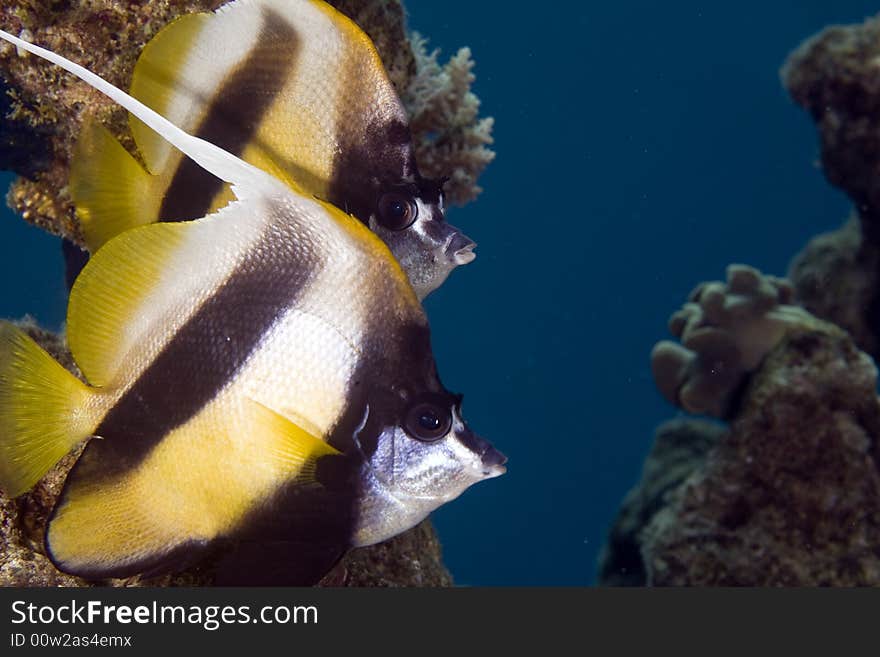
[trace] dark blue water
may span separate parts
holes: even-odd
[[[460,45],[471,45],[477,64],[477,89],[486,114],[496,116],[496,159],[481,181],[486,191],[476,203],[451,213],[451,220],[480,242],[478,260],[455,274],[428,302],[438,363],[446,386],[466,394],[464,411],[471,424],[511,457],[508,475],[477,486],[435,514],[449,565],[459,583],[493,585],[582,585],[592,582],[597,553],[620,499],[637,477],[657,423],[676,414],[655,392],[647,358],[653,343],[666,336],[666,319],[698,281],[722,277],[727,263],[745,262],[779,275],[811,235],[837,227],[849,211],[845,197],[828,186],[816,167],[817,139],[809,119],[788,100],[778,80],[778,69],[790,49],[828,23],[860,21],[878,8],[868,0],[745,2],[494,3],[459,0],[409,0],[410,23],[450,56]],[[0,298],[0,316],[32,314],[44,325],[58,327],[65,311],[58,242],[7,213],[0,223],[4,291]]]

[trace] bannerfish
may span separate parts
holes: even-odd
[[[211,13],[196,13],[179,18],[157,34],[145,47],[135,67],[129,93],[183,129],[213,143],[286,182],[331,203],[360,219],[383,239],[402,266],[421,299],[440,286],[454,268],[474,260],[474,242],[445,220],[443,181],[423,178],[417,168],[407,115],[370,39],[348,18],[321,0],[236,0]],[[221,207],[233,197],[225,185],[185,157],[134,117],[130,128],[148,172],[108,132],[96,124],[85,129],[75,152],[71,169],[71,191],[89,250],[93,253],[107,239],[133,225],[198,218]]]
[[[216,213],[188,222],[150,224],[125,231],[105,244],[89,261],[70,292],[67,341],[87,384],[80,382],[13,324],[0,324],[0,487],[12,497],[26,491],[75,445],[89,439],[67,478],[45,532],[46,553],[60,570],[91,579],[172,571],[206,556],[217,559],[220,584],[308,584],[320,579],[348,548],[380,542],[410,527],[478,481],[503,474],[507,458],[469,428],[461,416],[461,398],[445,390],[437,375],[425,314],[403,270],[383,242],[365,226],[331,204],[308,196],[209,142],[193,137],[91,72],[51,52],[0,31],[0,37],[67,69],[117,102],[210,173],[231,185],[235,199]]]

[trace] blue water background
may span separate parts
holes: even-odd
[[[480,243],[477,261],[456,273],[428,302],[437,361],[446,386],[466,394],[464,413],[472,425],[511,457],[507,476],[476,486],[435,514],[448,564],[459,583],[477,585],[585,585],[593,582],[597,554],[621,498],[636,479],[658,423],[677,414],[655,391],[647,358],[653,344],[666,336],[666,320],[698,281],[723,277],[727,263],[744,262],[778,275],[812,235],[838,227],[849,211],[847,200],[827,184],[817,166],[816,132],[806,115],[791,103],[779,83],[778,70],[789,50],[827,24],[856,22],[880,10],[878,3],[857,0],[781,2],[594,2],[516,3],[409,0],[410,24],[450,57],[462,44],[472,47],[483,113],[496,117],[496,159],[480,181],[486,191],[475,204],[450,212],[450,219]],[[59,243],[6,211],[0,220],[1,316],[33,315],[44,325],[57,328],[63,320],[65,301]]]

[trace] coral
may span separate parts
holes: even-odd
[[[870,311],[874,306],[875,293],[880,265],[880,257],[876,245],[863,239],[858,220],[854,216],[838,230],[816,236],[808,244],[793,260],[789,268],[788,277],[794,288],[796,301],[816,317],[829,321],[844,329],[851,335],[858,347],[877,359],[880,355],[880,343],[876,329],[877,322]]]
[[[450,203],[463,204],[474,199],[482,191],[476,183],[478,177],[496,155],[487,146],[492,143],[493,118],[479,118],[479,99],[470,90],[474,77],[470,49],[463,48],[443,67],[438,62],[438,51],[427,53],[425,40],[420,35],[413,35],[412,43],[418,70],[401,96],[410,114],[416,149],[416,157],[423,175],[430,177],[449,176],[445,188],[446,196]]]
[[[648,583],[656,585],[751,585],[755,586],[880,585],[880,477],[876,436],[880,435],[880,406],[876,394],[876,369],[871,359],[857,349],[847,334],[831,325],[790,333],[750,384],[742,410],[726,435],[702,465],[678,488],[670,505],[654,516],[640,536]]]
[[[872,18],[859,25],[830,27],[805,42],[789,56],[781,72],[783,82],[793,100],[809,112],[819,128],[823,171],[830,182],[844,190],[854,200],[867,237],[875,242],[880,236],[880,133],[877,129],[877,118],[880,114],[880,19]]]
[[[877,118],[880,114],[880,18],[872,18],[859,25],[830,27],[805,42],[790,55],[782,70],[782,79],[792,98],[809,112],[819,130],[823,171],[830,182],[844,190],[855,203],[857,221],[852,221],[838,231],[817,237],[792,263],[790,274],[799,300],[816,316],[832,321],[849,331],[860,347],[875,357],[880,357],[880,292],[877,286],[877,274],[880,261],[880,135]]]
[[[679,486],[704,463],[706,454],[717,445],[726,431],[722,426],[705,420],[679,419],[666,422],[657,429],[653,447],[645,462],[640,482],[626,496],[609,533],[608,541],[600,555],[597,581],[604,586],[642,586],[648,581],[641,550],[642,531],[657,513],[664,509]]]
[[[81,448],[66,457],[29,492],[11,501],[0,492],[0,586],[82,586],[99,585],[122,586],[206,586],[214,582],[210,563],[202,563],[176,574],[149,578],[135,577],[126,579],[91,582],[58,572],[45,555],[43,539],[47,519],[60,492],[67,474],[81,452]],[[321,582],[325,586],[450,586],[452,579],[442,562],[439,542],[429,520],[420,525],[384,543],[351,551]],[[20,323],[35,339],[67,368],[79,374],[62,338],[40,329],[30,321]]]
[[[409,85],[412,78],[416,75],[417,67],[414,53],[407,37],[406,28],[405,12],[400,0],[328,0],[328,2],[358,25],[368,35],[375,46],[398,93],[402,93]]]
[[[651,355],[652,369],[657,386],[668,400],[691,413],[708,414],[722,419],[734,412],[737,393],[763,359],[791,328],[809,325],[815,320],[802,309],[791,304],[792,289],[786,281],[762,274],[753,268],[742,265],[731,265],[727,272],[727,283],[715,282],[703,283],[693,291],[684,307],[670,318],[669,329],[681,342],[662,341],[655,346]]]
[[[699,287],[683,310],[673,316],[670,327],[685,346],[662,342],[655,350],[652,363],[657,384],[667,398],[692,412],[709,412],[730,421],[729,431],[688,421],[661,426],[641,482],[629,493],[614,525],[600,565],[600,580],[606,584],[801,586],[880,585],[880,405],[877,395],[877,370],[869,354],[880,357],[880,292],[877,285],[880,256],[880,17],[852,27],[831,27],[804,43],[787,61],[781,75],[793,99],[810,112],[820,131],[823,169],[829,181],[845,190],[856,204],[856,215],[838,230],[815,237],[789,266],[790,285],[748,273],[745,287],[734,270],[726,287],[716,283]]]
[[[399,0],[330,0],[332,4],[358,24],[372,39],[410,117],[417,161],[422,175],[433,178],[449,176],[445,189],[447,202],[462,205],[476,198],[482,190],[476,183],[479,176],[496,155],[489,147],[492,142],[493,118],[479,118],[480,101],[471,90],[475,77],[472,71],[474,66],[470,49],[462,48],[444,65],[439,64],[439,50],[427,51],[427,41],[422,35],[414,33],[407,37],[404,12]]]
[[[23,176],[14,183],[7,197],[9,205],[32,223],[82,245],[81,233],[67,189],[69,157],[83,121],[92,116],[107,126],[129,150],[135,149],[128,131],[126,113],[97,92],[46,62],[18,55],[15,48],[5,43],[0,48],[0,73],[5,81],[9,107],[0,141],[5,147],[3,164]],[[444,68],[438,66],[435,55],[423,57],[423,46],[414,50],[405,35],[403,7],[398,0],[338,0],[333,3],[359,23],[374,40],[392,78],[413,115],[413,136],[425,176],[449,175],[448,199],[462,204],[479,194],[476,179],[494,155],[485,146],[491,142],[491,119],[477,118],[478,101],[470,91],[472,63],[465,49]],[[182,14],[218,8],[225,0],[157,0],[140,4],[113,0],[0,0],[0,22],[8,32],[27,34],[28,38],[89,68],[116,85],[126,89],[135,62],[144,44],[172,19]]]
[[[843,586],[880,584],[880,473],[879,468],[880,404],[876,395],[876,369],[872,360],[857,349],[848,335],[833,325],[817,322],[813,327],[791,330],[749,381],[740,411],[726,434],[692,425],[666,426],[658,434],[658,441],[641,484],[630,494],[613,531],[611,547],[602,570],[603,582],[660,585]],[[666,485],[656,476],[669,468]],[[625,565],[629,573],[614,572]]]

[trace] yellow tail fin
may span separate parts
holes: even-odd
[[[70,179],[70,189],[83,230],[87,248],[93,253],[108,240],[130,228],[156,221],[162,198],[159,180],[142,167],[108,131],[97,123],[86,125],[77,143],[72,160]]]
[[[12,498],[28,490],[54,465],[78,443],[93,433],[98,421],[92,401],[95,392],[66,370],[19,328],[8,322],[0,321],[0,488]]]

